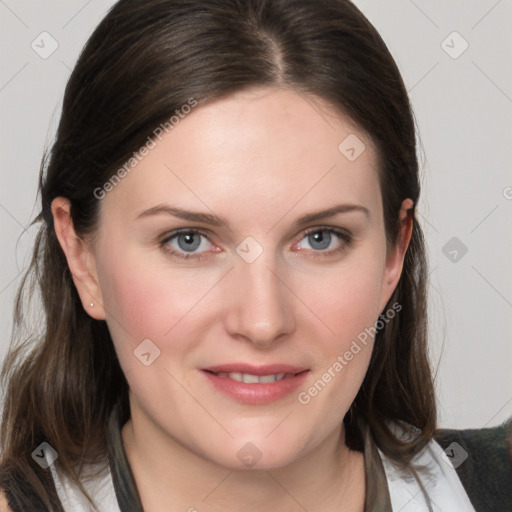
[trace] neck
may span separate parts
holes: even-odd
[[[164,432],[147,417],[132,409],[131,419],[122,427],[122,438],[128,460],[145,510],[156,512],[174,510],[197,512],[221,510],[227,512],[243,510],[252,511],[271,510],[321,512],[339,511],[362,512],[364,508],[365,484],[363,454],[348,449],[344,442],[345,436],[343,424],[321,444],[301,458],[284,467],[273,469],[232,470],[221,466],[191,451]]]

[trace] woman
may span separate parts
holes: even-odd
[[[24,315],[24,292],[39,286],[46,319],[44,332],[30,335],[35,347],[27,356],[23,344],[5,362],[3,376],[7,388],[2,427],[3,449],[0,484],[6,510],[189,510],[381,511],[396,510],[511,510],[510,463],[506,449],[506,426],[477,432],[437,430],[433,382],[427,355],[426,316],[426,266],[422,232],[414,214],[420,194],[413,119],[405,88],[393,59],[375,29],[350,2],[342,0],[145,0],[120,0],[99,25],[85,47],[67,85],[57,137],[41,172],[40,235],[15,307],[20,339]],[[477,471],[472,460],[485,460]]]

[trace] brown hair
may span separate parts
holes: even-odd
[[[353,4],[346,0],[122,0],[115,4],[88,40],[68,81],[55,143],[42,161],[40,179],[42,210],[34,221],[40,225],[30,266],[19,289],[15,305],[13,345],[1,372],[6,389],[2,426],[3,452],[0,468],[0,486],[7,488],[24,485],[27,493],[34,492],[48,507],[59,501],[48,482],[51,477],[32,460],[31,452],[44,440],[58,450],[57,468],[77,483],[83,464],[99,461],[106,451],[105,428],[116,399],[127,400],[127,384],[117,359],[105,321],[94,320],[84,311],[55,232],[50,204],[58,195],[70,199],[72,221],[79,236],[93,235],[98,223],[99,201],[94,194],[152,134],[153,130],[192,98],[201,103],[254,86],[288,86],[303,94],[312,94],[327,101],[368,133],[378,148],[380,163],[379,173],[388,246],[396,243],[400,207],[404,198],[411,198],[416,207],[420,192],[414,121],[407,93],[396,64],[376,30]],[[435,393],[427,354],[426,311],[426,261],[423,236],[413,211],[413,231],[400,280],[388,304],[402,304],[402,310],[377,333],[374,350],[364,382],[345,419],[348,445],[361,450],[358,432],[362,422],[367,423],[378,447],[392,460],[404,467],[431,440],[436,426]],[[25,331],[28,301],[39,290],[44,310],[45,322],[43,332]],[[399,440],[388,425],[394,420],[417,428],[411,440]]]

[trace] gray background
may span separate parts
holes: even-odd
[[[512,0],[395,0],[391,1],[359,0],[355,2],[380,32],[399,65],[410,94],[419,129],[423,190],[419,209],[429,248],[430,270],[430,318],[433,363],[436,369],[441,425],[455,428],[494,426],[512,415],[512,346],[510,332],[512,325],[512,57]],[[0,360],[9,345],[14,294],[27,262],[35,230],[27,227],[39,209],[36,199],[37,176],[44,147],[54,136],[66,80],[84,43],[113,0],[0,0],[1,75],[0,80],[0,104],[2,120],[0,127],[0,218],[1,242],[0,293]],[[59,47],[44,59],[31,47],[33,40],[39,53],[51,50],[51,37],[39,35],[47,31]]]

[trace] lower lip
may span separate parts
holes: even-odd
[[[309,373],[309,371],[302,372],[292,377],[287,378],[271,383],[259,383],[249,384],[236,381],[227,377],[220,377],[204,370],[203,373],[215,387],[215,388],[236,401],[245,404],[255,405],[271,403],[284,398],[298,388],[304,381]]]

